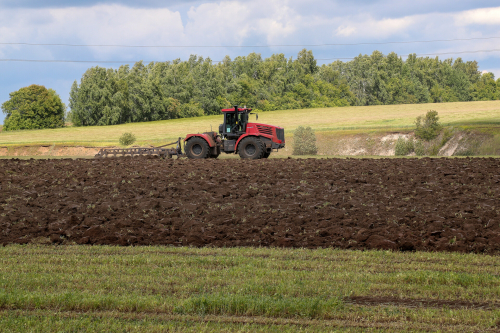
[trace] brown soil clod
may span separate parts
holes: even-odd
[[[440,251],[500,253],[500,187],[499,182],[500,160],[492,158],[438,159],[272,159],[267,161],[227,160],[164,160],[156,158],[129,158],[98,160],[77,159],[47,160],[0,160],[0,244],[39,242],[57,244],[108,244],[126,246],[134,245],[243,246],[300,247],[309,248],[330,247],[356,249],[375,249],[397,251]]]

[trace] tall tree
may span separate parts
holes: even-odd
[[[7,131],[14,130],[36,129],[64,127],[65,106],[62,102],[58,94],[53,90],[40,85],[30,85],[32,86],[22,88],[17,91],[10,93],[10,99],[2,104],[1,109],[6,115],[3,130]]]

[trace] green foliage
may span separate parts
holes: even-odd
[[[32,129],[55,128],[64,126],[64,119],[65,107],[60,98],[55,91],[51,89],[47,89],[43,86],[37,85],[30,85],[32,86],[22,88],[15,92],[10,93],[10,99],[1,105],[1,109],[6,115],[4,123],[3,130],[7,131]]]
[[[438,112],[434,110],[431,110],[426,113],[425,117],[421,116],[418,116],[415,121],[416,127],[415,132],[415,136],[423,140],[429,141],[437,137],[442,128],[441,124],[439,122]]]
[[[442,146],[438,143],[433,143],[428,149],[428,155],[431,156],[437,156]]]
[[[219,114],[221,109],[236,105],[243,105],[264,111],[358,105],[375,105],[500,99],[500,84],[491,73],[481,74],[475,61],[464,62],[460,59],[417,58],[414,53],[404,60],[394,52],[387,55],[375,50],[371,55],[361,55],[348,62],[337,61],[319,67],[312,51],[303,49],[298,54],[296,59],[286,57],[282,54],[274,54],[264,60],[260,54],[254,53],[232,59],[227,55],[221,63],[213,63],[211,59],[191,55],[187,61],[178,60],[145,64],[138,62],[131,68],[127,65],[114,70],[97,67],[88,69],[81,78],[80,84],[74,82],[70,95],[70,118],[74,125],[79,126],[116,124],[206,115]]]
[[[405,156],[415,151],[414,141],[413,138],[411,138],[407,140],[403,137],[399,137],[395,145],[395,155],[398,156]]]
[[[426,151],[424,143],[420,140],[415,140],[414,147],[414,151],[416,156],[424,156],[426,153]]]
[[[294,139],[293,155],[316,155],[318,149],[316,145],[316,138],[314,130],[310,127],[305,128],[302,126],[298,126],[293,135]]]
[[[136,141],[136,138],[134,134],[129,132],[125,132],[127,133],[123,133],[121,137],[119,139],[119,143],[123,146],[128,146],[132,144]]]
[[[180,108],[180,117],[184,118],[195,117],[203,116],[204,114],[203,110],[200,106],[199,103],[189,102],[190,103],[183,104]]]
[[[493,73],[484,73],[481,77],[471,88],[470,95],[471,93],[472,100],[478,101],[495,100],[500,99],[500,92],[499,79],[495,82]]]

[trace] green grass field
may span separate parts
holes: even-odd
[[[500,329],[500,258],[473,254],[418,253],[395,253],[383,251],[345,251],[330,249],[309,250],[301,249],[228,248],[224,249],[206,248],[74,246],[8,246],[0,249],[0,331],[18,332],[35,331],[105,331],[109,332],[142,331],[216,332],[221,331],[258,332],[389,331],[494,331]],[[355,299],[363,295],[374,304],[357,304]],[[399,303],[407,299],[420,300],[424,305]],[[436,300],[450,301],[444,305],[434,304]]]
[[[259,113],[259,118],[258,122],[281,126],[285,128],[287,135],[291,134],[298,125],[310,126],[317,131],[327,133],[332,132],[339,133],[343,131],[356,132],[385,131],[393,129],[408,129],[413,127],[415,118],[431,109],[438,111],[442,124],[477,126],[500,126],[500,101],[489,101],[485,102],[468,102],[429,104],[394,105],[376,106],[290,110]],[[5,132],[0,132],[0,146],[21,145],[58,144],[96,146],[118,145],[118,138],[125,132],[131,132],[135,134],[139,145],[152,144],[157,145],[173,141],[190,133],[199,133],[212,130],[218,131],[218,126],[222,120],[221,115],[196,118],[178,119],[174,120],[95,127],[69,127],[60,129]],[[251,116],[251,121],[255,121],[255,116]]]

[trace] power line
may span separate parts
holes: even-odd
[[[13,45],[36,46],[57,46],[80,47],[110,47],[133,48],[257,48],[280,47],[313,47],[338,46],[376,45],[422,43],[446,42],[481,40],[500,39],[500,37],[476,37],[478,38],[454,39],[419,40],[415,41],[401,41],[379,42],[344,43],[305,44],[279,44],[257,45],[223,45],[219,46],[213,45],[122,45],[100,44],[76,44],[54,43],[18,43],[0,42],[0,45]]]
[[[139,62],[135,60],[128,61],[120,60],[113,60],[109,61],[103,60],[50,60],[28,59],[0,59],[0,62],[23,62],[46,63],[110,63],[127,64]],[[457,54],[461,54],[489,52],[499,52],[500,49],[493,49],[489,50],[464,51],[450,52],[437,53],[421,54],[415,54],[420,57],[425,56],[453,55]],[[335,58],[314,59],[319,61],[336,60],[351,60],[356,59],[353,57],[339,57]],[[166,62],[164,61],[147,61],[139,60],[145,63],[158,62]],[[401,57],[406,57],[411,54],[406,54],[404,55],[397,55]],[[221,60],[217,61],[212,60],[212,62],[217,63],[223,62]]]
[[[493,49],[491,50],[484,50],[468,51],[448,52],[437,53],[421,54],[417,54],[415,53],[418,57],[427,56],[450,55],[461,54],[475,53],[490,52],[496,52],[500,51],[500,49]],[[318,60],[352,60],[356,58],[328,58],[326,59],[315,59]],[[405,55],[398,55],[405,58],[411,54],[407,54]]]

